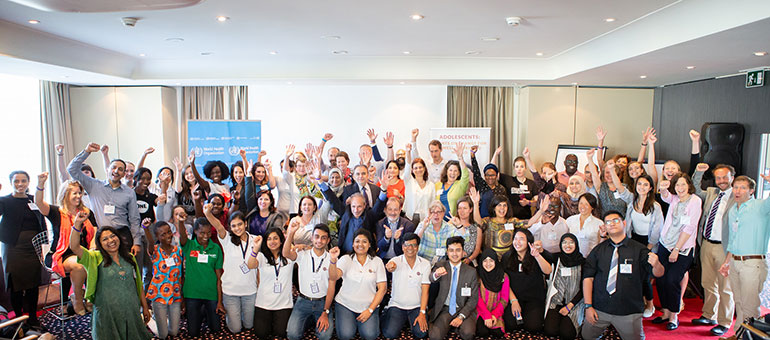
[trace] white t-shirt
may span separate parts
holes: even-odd
[[[338,261],[337,266],[343,273],[343,282],[339,293],[334,300],[355,313],[360,313],[368,309],[372,302],[377,291],[377,283],[382,282],[386,282],[386,272],[382,260],[378,257],[367,257],[365,264],[363,265],[356,259],[356,255],[344,255]]]
[[[581,230],[580,225],[580,214],[569,217],[566,221],[569,228],[569,232],[573,234],[577,237],[581,254],[585,257],[587,257],[591,250],[600,242],[599,233],[599,229],[603,222],[595,216],[591,215],[586,219]]]
[[[229,190],[229,186],[225,184],[218,184],[211,182],[209,182],[210,192],[210,194],[218,194],[222,195],[228,198],[230,194]]]
[[[413,178],[411,174],[411,164],[407,164],[402,173],[402,177],[405,183],[405,194],[403,208],[406,217],[411,219],[415,213],[420,214],[420,219],[423,219],[429,215],[428,209],[430,204],[436,198],[435,183],[430,181],[426,181],[425,186],[421,189],[416,179]]]
[[[326,251],[320,257],[316,255],[313,249],[310,249],[297,252],[296,264],[298,264],[299,288],[300,293],[311,298],[320,298],[327,295],[329,273],[328,269],[329,267],[330,257]]]
[[[283,265],[278,261],[279,266],[273,266],[269,264],[266,257],[260,252],[257,257],[259,264],[258,268],[259,272],[259,282],[255,306],[267,310],[276,310],[292,308],[293,306],[292,293],[293,261],[287,259],[287,264]],[[278,275],[275,274],[278,270]]]
[[[559,243],[562,235],[568,232],[569,230],[565,220],[560,216],[555,224],[549,222],[544,224],[539,221],[528,229],[532,232],[535,240],[541,240],[544,249],[552,253],[555,253],[560,251]]]
[[[222,289],[222,293],[232,296],[245,296],[257,293],[257,277],[256,270],[251,270],[246,266],[246,262],[251,253],[253,245],[252,243],[254,236],[250,234],[245,246],[241,240],[241,245],[236,245],[231,242],[229,233],[227,233],[224,238],[219,238],[224,253],[223,272],[221,279]]]
[[[636,211],[636,209],[631,209],[632,232],[638,235],[645,236],[649,236],[649,229],[653,215],[652,213],[648,215],[644,215],[644,214]]]
[[[422,290],[422,284],[430,284],[431,265],[429,261],[421,257],[417,256],[413,267],[409,266],[407,261],[405,255],[399,255],[388,262],[395,262],[397,266],[395,271],[392,274],[392,283],[391,298],[387,308],[394,307],[402,309],[409,310],[420,307]]]

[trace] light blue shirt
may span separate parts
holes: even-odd
[[[765,255],[768,251],[768,243],[770,240],[770,199],[764,199],[760,200],[751,198],[749,200],[739,205],[737,203],[731,206],[728,212],[729,232],[727,251],[735,255],[741,256],[756,255]]]
[[[140,227],[140,217],[135,192],[125,184],[121,184],[118,188],[112,188],[109,181],[96,179],[84,174],[80,170],[85,159],[91,154],[83,150],[69,163],[67,171],[71,177],[81,183],[87,192],[91,204],[90,206],[96,217],[99,226],[111,226],[117,229],[126,227],[130,228],[133,239],[135,245],[141,244],[141,239],[143,232]],[[106,214],[104,208],[109,205],[114,207],[114,213]]]

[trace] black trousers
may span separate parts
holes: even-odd
[[[479,317],[477,320],[476,329],[476,335],[479,337],[485,337],[504,338],[504,334],[501,328],[497,328],[491,329],[486,326],[483,318]]]
[[[644,278],[643,287],[643,297],[649,301],[653,300],[652,278],[653,277],[649,276]],[[632,239],[647,246],[648,242],[648,236],[639,235],[632,232]]]
[[[272,337],[285,338],[287,333],[287,327],[288,321],[291,315],[292,309],[268,310],[257,307],[256,306],[254,314],[254,332],[260,340],[273,339]]]
[[[678,256],[677,261],[673,263],[669,261],[670,252],[661,244],[659,244],[657,253],[661,264],[665,269],[664,275],[657,279],[656,287],[661,303],[661,307],[675,313],[680,312],[681,304],[681,281],[693,262],[694,257],[692,249],[687,256],[681,255]]]
[[[521,314],[522,314],[523,324],[518,325],[516,319],[511,312],[510,306],[506,307],[503,315],[506,331],[521,329],[534,333],[542,331],[543,327],[545,311],[544,300],[537,299],[536,301],[518,301],[522,309]]]
[[[39,287],[35,287],[19,291],[13,291],[12,280],[8,279],[9,284],[8,291],[10,295],[11,304],[15,314],[17,317],[27,313],[29,316],[29,323],[32,325],[38,325],[37,311]]]
[[[551,337],[558,337],[561,339],[575,339],[577,336],[577,332],[571,320],[568,316],[562,316],[559,312],[563,306],[557,305],[555,309],[550,309],[547,314],[544,321],[544,335]]]

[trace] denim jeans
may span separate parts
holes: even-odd
[[[388,339],[394,339],[399,338],[405,322],[407,322],[415,338],[424,338],[427,336],[427,332],[421,331],[419,324],[415,325],[415,321],[421,312],[419,307],[409,310],[402,309],[395,307],[391,307],[384,310],[382,317],[382,336]]]
[[[158,332],[158,338],[165,339],[168,335],[177,336],[179,332],[181,309],[181,301],[177,301],[171,304],[165,304],[153,301],[151,305]]]
[[[238,333],[243,329],[250,329],[253,327],[256,293],[251,295],[241,296],[233,296],[225,294],[222,295],[222,301],[226,312],[226,324],[231,333]]]
[[[294,305],[287,327],[287,338],[290,340],[300,340],[305,332],[305,326],[310,318],[314,327],[324,311],[325,300],[311,301],[300,296]],[[315,329],[318,340],[328,340],[332,337],[334,326],[334,318],[330,313],[328,316],[329,327],[324,331],[320,333],[317,328]]]
[[[216,312],[217,302],[216,300],[211,300],[187,298],[185,299],[186,307],[186,312],[188,324],[188,335],[192,337],[196,337],[200,335],[200,331],[203,315],[205,312],[209,331],[213,333],[219,332],[221,327],[219,317]]]
[[[341,340],[349,340],[355,337],[357,330],[362,338],[368,340],[373,340],[377,338],[380,332],[379,327],[379,307],[375,309],[371,316],[363,323],[356,320],[360,313],[356,313],[350,310],[339,303],[335,303],[335,322],[338,338]]]

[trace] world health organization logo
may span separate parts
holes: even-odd
[[[236,146],[231,146],[228,150],[230,155],[233,156],[235,156],[239,154],[240,148]]]
[[[203,149],[199,147],[194,147],[193,149],[195,153],[196,157],[199,157],[203,155]]]

